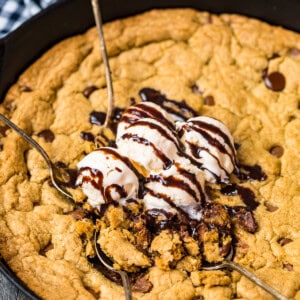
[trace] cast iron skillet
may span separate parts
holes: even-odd
[[[61,0],[34,17],[12,33],[0,40],[0,102],[1,102],[10,85],[14,83],[23,70],[27,67],[52,45],[65,38],[83,32],[94,24],[91,7],[88,0]],[[150,0],[146,1],[136,0],[102,0],[101,3],[104,22],[110,21],[116,19],[139,13],[152,8],[191,7],[201,10],[205,10],[214,13],[236,13],[258,18],[274,25],[280,25],[293,30],[300,32],[300,0],[226,0],[211,0],[207,1],[201,0]],[[40,299],[24,285],[10,269],[4,261],[0,259],[0,271],[11,281],[29,297],[34,300]]]

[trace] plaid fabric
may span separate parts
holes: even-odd
[[[0,0],[0,37],[2,37],[19,26],[27,19],[39,12],[42,9],[46,7],[57,0]]]

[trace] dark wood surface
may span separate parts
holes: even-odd
[[[30,299],[26,296],[8,280],[5,276],[0,273],[0,300],[28,300]]]

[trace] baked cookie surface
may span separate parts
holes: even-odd
[[[237,156],[241,164],[250,166],[259,165],[266,175],[266,179],[243,182],[243,186],[251,189],[260,205],[253,211],[259,228],[255,233],[250,233],[237,226],[235,232],[237,239],[235,261],[252,271],[287,297],[300,300],[300,208],[298,204],[300,197],[300,116],[299,112],[300,90],[300,35],[278,27],[271,26],[256,20],[236,15],[213,15],[188,9],[153,10],[127,19],[107,23],[104,29],[109,53],[115,92],[116,106],[121,111],[134,101],[139,102],[139,91],[146,87],[156,89],[170,99],[184,101],[200,114],[217,118],[226,124],[238,145]],[[18,276],[42,299],[119,299],[123,294],[122,287],[102,275],[87,257],[93,250],[88,238],[93,226],[83,210],[76,209],[48,184],[49,173],[41,156],[18,136],[3,125],[1,129],[0,174],[0,254]],[[93,28],[86,33],[66,40],[53,47],[24,72],[8,93],[0,110],[41,144],[54,162],[65,167],[71,175],[79,160],[94,149],[93,137],[98,133],[101,120],[106,109],[106,89],[104,72],[96,30]],[[134,295],[137,299],[232,299],[273,299],[269,295],[236,272],[222,271],[200,271],[186,266],[196,266],[198,262],[182,261],[179,268],[152,267],[139,284],[148,285],[148,289],[136,288]],[[102,239],[110,241],[123,221],[121,212],[110,210],[108,229]],[[166,232],[155,242],[154,251],[160,251],[160,244],[166,245],[165,253],[171,253],[179,238]],[[218,202],[230,205],[243,205],[239,197],[218,194]],[[140,256],[138,262],[144,266],[149,264],[148,258]]]

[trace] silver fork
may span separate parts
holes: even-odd
[[[288,299],[279,293],[279,292],[269,285],[256,276],[254,273],[249,271],[245,268],[238,264],[233,261],[233,248],[231,245],[231,248],[227,256],[225,257],[223,261],[217,263],[209,264],[208,263],[201,266],[201,269],[205,270],[209,270],[230,269],[237,271],[246,277],[254,283],[262,288],[276,299],[281,300],[288,300]]]

